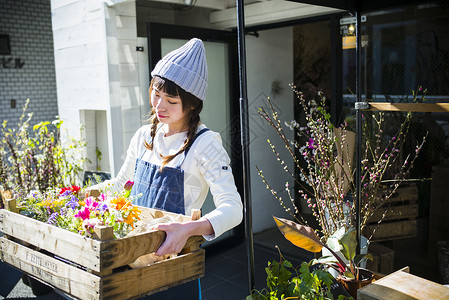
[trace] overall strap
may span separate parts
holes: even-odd
[[[210,130],[209,128],[203,128],[202,130],[197,133],[193,139],[192,143],[185,149],[184,153],[184,157],[180,163],[179,163],[178,167],[180,167],[184,161],[191,147],[199,136],[206,132]]]

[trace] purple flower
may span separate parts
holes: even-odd
[[[103,203],[101,204],[97,207],[97,211],[98,210],[103,214],[104,212],[108,210],[108,208],[107,204]]]
[[[60,196],[65,197],[71,194],[72,193],[71,190],[67,190],[63,192]]]
[[[56,221],[56,218],[60,215],[56,212],[55,212],[51,214],[48,220],[48,223],[54,225],[55,225]]]
[[[70,201],[66,204],[66,206],[72,208],[70,209],[74,209],[78,207],[79,206],[78,199],[74,196],[72,196]]]

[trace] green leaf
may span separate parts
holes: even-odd
[[[343,248],[341,250],[342,254],[344,255],[347,260],[353,261],[354,258],[356,254],[357,241],[356,238],[356,232],[355,228],[351,227],[346,232],[341,238],[339,241]]]
[[[292,221],[280,218],[273,217],[279,229],[283,234],[285,238],[295,245],[308,251],[316,253],[321,251],[322,247],[324,246],[312,228],[304,225],[301,225]]]
[[[340,240],[335,237],[331,236],[332,237],[329,237],[326,243],[327,246],[332,250],[336,252],[341,250],[342,248],[342,247],[339,241]]]
[[[349,271],[345,271],[343,274],[346,278],[350,279],[354,279],[355,277],[353,273]]]
[[[368,253],[369,254],[359,254],[355,256],[354,261],[355,265],[359,265],[364,261],[368,260],[368,259],[372,261],[373,261],[373,257],[372,255]]]

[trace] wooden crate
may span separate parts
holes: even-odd
[[[368,251],[373,257],[373,261],[369,260],[367,262],[367,269],[382,274],[389,274],[393,272],[394,268],[394,251],[391,249],[379,243],[373,242],[369,244]]]
[[[5,209],[0,209],[0,231],[6,235],[0,239],[1,247],[1,260],[33,277],[50,285],[74,297],[81,299],[130,299],[157,292],[204,276],[205,264],[205,251],[199,247],[203,241],[202,237],[196,236],[189,238],[182,252],[176,257],[152,264],[148,266],[132,269],[128,265],[142,255],[156,251],[165,238],[165,232],[159,231],[152,231],[125,238],[113,239],[111,227],[105,227],[97,229],[97,238],[89,238],[21,215]],[[141,207],[142,214],[177,215],[170,213]],[[192,220],[191,217],[183,216],[184,221]]]
[[[381,241],[408,238],[415,237],[417,234],[417,220],[419,207],[417,202],[418,198],[418,190],[416,184],[410,184],[398,188],[396,193],[388,201],[383,207],[377,210],[369,220],[368,223],[363,232],[364,236],[369,237],[372,235],[371,241]],[[382,219],[380,224],[377,223]],[[384,218],[381,218],[385,214]]]
[[[379,279],[357,291],[357,300],[405,300],[407,299],[414,300],[440,299],[443,300],[449,299],[449,288],[434,282],[422,278],[408,273],[407,267],[405,270],[400,270]]]

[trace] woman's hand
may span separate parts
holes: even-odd
[[[165,231],[166,233],[166,238],[159,248],[155,254],[161,256],[167,254],[178,254],[183,248],[186,243],[187,239],[191,236],[196,235],[209,235],[214,233],[212,226],[207,219],[199,219],[201,220],[183,223],[179,223],[175,222],[171,223],[164,223],[156,225],[153,229]]]
[[[185,227],[183,223],[178,223],[172,222],[174,223],[167,223],[156,225],[153,229],[161,230],[166,232],[166,238],[159,248],[155,254],[159,256],[162,256],[166,254],[176,254],[180,252],[184,246],[187,240],[190,236]]]

